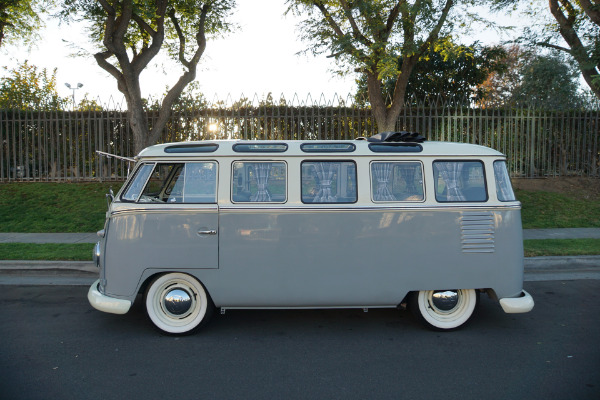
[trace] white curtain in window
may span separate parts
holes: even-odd
[[[407,197],[419,194],[416,187],[415,182],[415,176],[417,169],[421,167],[418,165],[405,163],[400,165],[400,172],[402,177],[406,184],[406,188],[405,192]]]
[[[271,201],[271,197],[267,189],[269,177],[271,169],[271,163],[253,163],[253,169],[254,173],[253,176],[255,181],[257,185],[257,192],[251,196],[250,201],[253,202],[267,202]]]
[[[323,162],[313,164],[314,165],[318,191],[312,202],[319,203],[336,202],[336,196],[332,196],[331,186],[332,180],[339,163]]]
[[[461,162],[436,162],[435,165],[446,186],[446,201],[466,201],[466,199],[460,188],[460,181],[461,173],[465,164]]]
[[[390,189],[390,178],[393,168],[393,163],[382,163],[373,163],[373,173],[377,183],[377,187],[373,197],[375,201],[392,201],[396,200],[393,194]]]

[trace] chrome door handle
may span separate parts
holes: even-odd
[[[215,230],[199,230],[197,233],[200,235],[216,235],[217,233],[217,231]]]

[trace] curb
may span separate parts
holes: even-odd
[[[98,269],[92,261],[52,261],[20,260],[0,260],[0,274],[11,274],[34,273],[38,272],[43,273],[53,272],[56,274],[66,274],[68,275],[81,273],[98,275]]]
[[[564,271],[576,271],[600,269],[600,255],[595,255],[593,256],[555,256],[533,257],[525,258],[524,266],[526,272],[539,272]]]

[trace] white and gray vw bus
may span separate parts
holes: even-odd
[[[110,205],[94,258],[100,270],[99,280],[91,286],[87,298],[97,310],[118,314],[127,313],[137,295],[142,292],[149,319],[162,331],[175,334],[188,333],[202,326],[216,309],[291,308],[394,308],[406,304],[425,325],[437,330],[451,330],[464,324],[472,315],[481,291],[498,300],[505,313],[529,312],[535,303],[523,287],[523,249],[520,207],[511,187],[504,155],[489,148],[468,144],[412,141],[404,135],[379,135],[368,140],[336,141],[209,141],[163,144],[149,147],[139,154],[130,177]]]

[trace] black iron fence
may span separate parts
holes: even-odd
[[[528,177],[561,176],[570,175],[600,177],[600,111],[597,106],[587,110],[554,111],[525,106],[496,109],[485,109],[462,104],[437,104],[433,102],[414,102],[406,107],[396,123],[397,130],[419,131],[430,140],[476,143],[494,148],[507,155],[512,176]],[[41,181],[122,180],[127,176],[128,162],[97,155],[96,150],[128,157],[134,156],[132,137],[126,111],[38,111],[0,110],[0,181]],[[338,98],[326,103],[322,97],[320,102],[286,103],[284,99],[276,103],[271,100],[251,102],[244,100],[229,104],[218,102],[196,109],[175,110],[163,134],[160,142],[232,138],[237,139],[336,140],[372,136],[377,131],[369,109]],[[147,114],[151,126],[158,114],[150,110]]]

